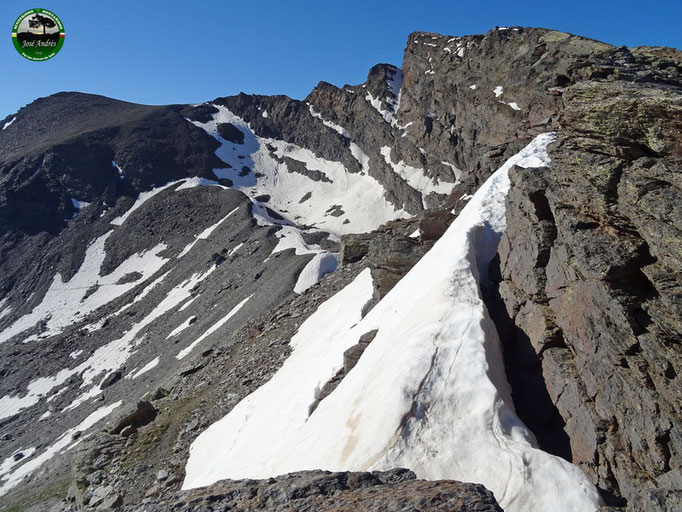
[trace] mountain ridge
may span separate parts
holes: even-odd
[[[2,357],[0,396],[17,401],[31,386],[9,361],[24,360],[25,370],[51,379],[50,371],[86,363],[78,350],[87,354],[133,336],[132,358],[99,374],[100,397],[136,402],[143,389],[132,376],[138,371],[170,383],[172,393],[152,400],[174,433],[187,414],[163,416],[175,408],[171,401],[190,395],[219,366],[237,355],[232,333],[248,345],[266,331],[256,323],[262,312],[313,295],[329,297],[322,289],[351,269],[371,268],[375,305],[447,228],[477,189],[502,163],[541,133],[557,131],[560,143],[550,148],[552,178],[511,169],[513,186],[506,202],[509,222],[490,273],[494,283],[481,284],[488,309],[501,335],[516,410],[544,449],[579,464],[609,504],[648,510],[680,499],[675,484],[681,450],[674,396],[679,391],[676,312],[679,227],[677,168],[680,158],[680,98],[682,51],[644,46],[628,49],[551,30],[514,27],[459,38],[419,32],[410,34],[402,68],[382,63],[372,67],[364,84],[339,87],[321,81],[302,102],[283,96],[236,95],[197,105],[142,106],[80,93],[61,93],[35,102],[5,119],[0,136],[0,248]],[[92,366],[85,365],[59,393],[38,393],[38,402],[1,421],[3,430],[21,433],[1,446],[6,461],[31,443],[25,425],[68,424],[58,409],[71,406],[81,417],[97,403],[79,390]],[[65,284],[79,276],[93,242],[111,232],[101,243],[105,256],[69,307],[106,302],[56,330],[59,310],[42,305],[58,274]],[[111,484],[119,491],[131,477],[120,465],[141,469],[144,442],[165,453],[146,433],[160,430],[154,422],[123,440],[128,454],[114,463]],[[180,363],[151,357],[168,350],[166,327],[179,329],[195,343],[210,331],[208,348]],[[383,217],[361,211],[362,202],[330,193],[348,180],[380,186]],[[72,506],[105,486],[108,478],[93,470],[71,485]],[[628,388],[662,418],[654,426],[641,414],[633,421],[615,405],[628,402]],[[312,261],[352,250],[356,264],[341,256],[341,269],[315,285],[329,269]],[[604,317],[595,319],[578,303],[562,299],[565,289],[579,290]],[[145,482],[163,496],[178,484],[147,477]],[[629,345],[610,339],[592,356],[600,332],[617,332]],[[310,292],[292,293],[303,274],[314,276]],[[132,262],[155,255],[157,263],[140,273]],[[32,314],[39,323],[21,332],[15,322]],[[29,130],[40,118],[53,117],[45,132]],[[168,453],[160,458],[178,471],[182,458]],[[66,134],[57,127],[58,117],[73,114]],[[614,263],[590,253],[597,248],[617,255]],[[129,490],[122,502],[145,497],[139,488]],[[22,130],[34,133],[34,142],[18,142]],[[238,396],[244,398],[244,384],[231,382]],[[189,447],[185,434],[179,434],[181,451]],[[282,179],[292,184],[280,196]],[[364,238],[345,234],[372,231]],[[274,331],[279,320],[265,323]],[[300,306],[306,316],[313,307]]]

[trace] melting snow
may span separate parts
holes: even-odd
[[[120,178],[120,179],[124,179],[124,174],[123,170],[119,167],[115,161],[112,161],[111,163],[112,165],[116,170]]]
[[[295,219],[302,224],[309,225],[337,234],[369,231],[390,220],[407,216],[406,212],[397,209],[385,199],[383,186],[366,173],[349,173],[341,163],[320,158],[311,151],[284,141],[258,137],[251,130],[247,123],[223,106],[216,105],[219,111],[212,121],[205,123],[193,122],[222,143],[216,154],[232,168],[213,170],[214,174],[220,178],[229,178],[233,183],[233,187],[243,192],[254,201],[253,211],[260,223],[291,224],[290,219]],[[218,133],[217,124],[230,122],[244,134],[244,144],[235,144],[224,140]],[[328,181],[315,181],[304,175],[290,170],[281,159],[286,156],[303,163],[309,171],[319,171]],[[263,206],[253,198],[263,194],[269,195],[268,207],[276,211],[283,212],[290,218],[283,221],[272,219]],[[359,147],[351,143],[351,152],[366,170],[368,159]],[[323,215],[332,205],[340,205],[347,214],[344,218]],[[310,191],[310,198],[302,203],[292,198],[302,196]],[[344,224],[346,218],[350,222]]]
[[[321,120],[324,125],[332,129],[346,138],[350,138],[350,136],[347,131],[347,130],[340,126],[330,121],[324,119],[322,115],[314,110],[312,105],[308,104],[309,110],[312,116]]]
[[[81,439],[74,441],[72,436],[77,432],[84,432],[105,417],[122,404],[122,400],[99,409],[95,411],[87,417],[77,426],[64,432],[55,442],[39,455],[31,458],[26,462],[17,467],[17,469],[4,474],[0,470],[0,495],[4,495],[22,481],[24,477],[33,472],[58,453],[71,449],[79,443]]]
[[[455,174],[456,183],[458,183],[462,173],[462,171],[453,164],[445,161],[441,161],[441,163],[451,168],[453,172],[454,176]]]
[[[190,251],[199,240],[204,240],[208,239],[215,229],[216,229],[224,222],[234,213],[238,210],[238,207],[231,211],[224,217],[220,220],[207,228],[198,235],[196,237],[194,241],[189,244],[178,254],[177,258],[180,258],[190,252]]]
[[[124,214],[112,220],[110,224],[118,226],[122,225],[130,215],[147,201],[162,191],[175,185],[180,184],[175,190],[177,192],[187,189],[202,186],[220,186],[216,181],[198,177],[193,177],[169,182],[164,185],[152,188],[139,194],[131,208],[127,210]],[[113,161],[112,164],[116,165]]]
[[[387,77],[387,83],[389,90],[389,94],[385,99],[386,104],[390,107],[390,110],[383,110],[381,99],[375,97],[368,92],[365,98],[372,106],[384,119],[387,123],[394,127],[398,127],[398,123],[395,115],[399,109],[401,90],[403,78],[402,70],[398,69],[390,71],[391,75]]]
[[[401,177],[413,188],[425,196],[433,192],[440,194],[449,194],[456,183],[435,180],[425,174],[424,170],[410,166],[402,161],[395,163],[391,160],[391,148],[387,146],[383,146],[380,151],[385,160],[393,169]]]
[[[502,95],[503,93],[503,87],[498,85],[493,91],[496,97],[498,97]]]
[[[145,373],[151,370],[157,366],[159,362],[160,358],[158,355],[156,358],[151,361],[142,368],[134,373],[130,378],[135,379],[139,377]]]
[[[200,342],[215,332],[236,314],[253,295],[250,295],[230,310],[227,315],[213,325],[203,334],[193,342],[189,346],[182,350],[176,355],[176,359],[180,360],[187,356]]]
[[[122,215],[114,219],[110,223],[113,225],[121,226],[130,215],[132,213],[148,200],[160,192],[173,185],[178,182],[170,182],[165,185],[153,188],[151,190],[140,193],[131,208],[130,208]]]
[[[1,482],[14,466],[28,460],[31,456],[36,450],[35,446],[30,448],[17,450],[11,455],[4,460],[0,465],[0,480]],[[18,460],[15,459],[15,455],[17,455],[22,453],[22,457]]]
[[[70,198],[73,206],[76,210],[80,210],[90,205],[91,203],[83,201],[80,201],[74,198]],[[74,216],[75,218],[75,213]]]
[[[245,243],[241,242],[233,248],[228,252],[228,257],[231,256],[239,250],[244,244]]]
[[[390,105],[392,109],[394,114],[398,112],[400,104],[402,83],[403,83],[403,73],[401,69],[396,69],[387,79],[387,83],[389,87],[390,95],[386,98],[386,102]]]
[[[38,336],[31,336],[26,341],[59,334],[64,328],[80,320],[93,311],[120,296],[146,280],[158,270],[167,260],[157,255],[167,247],[162,243],[145,252],[132,255],[111,273],[105,276],[100,276],[100,269],[105,257],[104,244],[112,232],[110,231],[97,239],[86,249],[85,258],[78,272],[67,282],[63,281],[60,274],[56,274],[41,303],[28,314],[23,316],[7,328],[0,332],[0,343],[35,326],[39,322],[44,322],[44,331]],[[131,272],[138,272],[142,274],[141,278],[133,282],[118,285],[119,280]]]
[[[308,419],[308,409],[325,383],[333,377],[343,364],[343,352],[358,341],[347,336],[347,331],[361,320],[363,308],[372,299],[373,289],[370,271],[366,268],[348,286],[326,301],[302,324],[290,344],[293,351],[282,367],[267,384],[250,395],[236,406],[230,415],[212,426],[192,444],[183,489],[207,485],[235,472],[242,474],[262,474],[253,468],[262,464],[260,457],[267,453],[274,456],[282,451],[290,439],[291,434]],[[248,451],[256,447],[262,447],[254,452],[254,458],[249,462]],[[290,401],[286,407],[275,402],[285,397]],[[281,416],[277,417],[276,408],[280,408]],[[242,471],[236,468],[244,463]],[[282,429],[272,429],[278,424]]]
[[[475,90],[477,89],[477,85],[475,84],[473,84],[469,86],[470,89]]]
[[[8,301],[7,297],[6,297],[1,300],[0,301],[0,319],[1,319],[6,316],[9,315],[12,310],[12,306],[6,306],[7,301]]]
[[[176,328],[168,335],[166,339],[168,339],[178,334],[182,331],[189,327],[197,318],[197,316],[193,315],[187,319],[180,325]]]
[[[189,279],[172,289],[160,303],[143,319],[134,325],[123,336],[104,345],[95,350],[89,358],[74,368],[64,368],[53,376],[36,378],[29,383],[25,395],[6,395],[0,398],[0,419],[13,416],[22,410],[34,405],[44,396],[51,392],[55,388],[65,383],[71,376],[80,374],[83,380],[81,388],[92,386],[96,377],[116,370],[123,366],[130,356],[137,345],[144,340],[137,336],[144,328],[191,297],[191,290],[199,283],[208,277],[217,267],[213,266],[202,274],[196,273]],[[76,399],[80,403],[101,393],[99,387],[95,386]],[[63,392],[68,388],[64,387],[58,393]],[[54,399],[55,394],[47,400]]]
[[[518,111],[518,110],[522,110],[521,109],[516,102],[511,102],[507,103],[511,108]]]
[[[302,293],[312,286],[318,283],[326,275],[335,271],[339,264],[338,255],[334,253],[322,252],[314,257],[304,268],[299,276],[293,291],[298,294]]]
[[[512,166],[533,167],[548,165],[547,146],[554,134],[542,134],[498,170],[481,187],[441,239],[403,279],[361,321],[359,311],[372,292],[368,274],[361,274],[353,283],[326,302],[300,327],[292,342],[293,353],[271,380],[239,403],[229,414],[206,430],[192,443],[183,489],[207,485],[224,478],[265,478],[293,471],[318,468],[330,470],[378,470],[404,466],[413,470],[419,478],[480,482],[492,491],[506,511],[594,511],[601,503],[597,492],[580,468],[536,448],[534,438],[515,415],[497,334],[480,295],[479,281],[487,279],[486,270],[505,227],[505,200],[510,184],[507,172]],[[356,343],[361,335],[375,328],[379,331],[355,367],[310,416],[309,409],[324,383],[341,367],[343,351]]]
[[[14,123],[14,121],[18,118],[14,117],[12,119],[4,124],[2,130],[4,130],[10,126],[10,125]]]

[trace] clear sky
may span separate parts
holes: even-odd
[[[0,5],[0,25],[5,24],[5,43],[0,43],[1,74],[0,119],[38,97],[65,90],[95,93],[135,102],[153,104],[194,103],[236,93],[283,94],[302,99],[321,79],[338,85],[362,83],[370,66],[382,61],[400,65],[407,36],[411,31],[428,31],[451,35],[483,33],[495,26],[540,26],[571,32],[618,45],[661,45],[682,48],[682,0],[549,0],[541,1],[519,0],[340,0],[221,0],[1,0]],[[65,24],[66,42],[59,54],[47,62],[31,62],[18,55],[10,38],[12,24],[20,13],[35,6],[53,10]]]

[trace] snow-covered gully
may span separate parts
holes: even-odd
[[[325,303],[301,326],[291,342],[293,353],[276,375],[198,437],[192,446],[186,469],[185,489],[208,485],[223,478],[264,478],[303,469],[368,470],[407,467],[424,479],[452,479],[482,483],[491,490],[506,511],[592,511],[601,504],[596,490],[578,467],[538,449],[533,436],[516,416],[504,370],[499,339],[482,300],[479,284],[505,228],[505,198],[510,185],[507,171],[514,165],[533,168],[550,164],[546,148],[554,134],[542,134],[502,166],[479,189],[443,237],[423,259],[363,318],[361,313],[372,292],[370,272],[364,271],[348,286]],[[309,415],[310,408],[325,383],[343,366],[343,351],[357,343],[361,335],[375,329],[379,330],[359,361],[336,389]]]

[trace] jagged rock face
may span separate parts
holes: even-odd
[[[502,511],[492,494],[482,486],[452,481],[431,482],[416,479],[412,471],[398,469],[385,472],[357,473],[332,473],[324,471],[310,471],[294,473],[267,480],[252,480],[222,481],[207,490],[201,489],[183,493],[168,501],[147,504],[144,509],[151,512],[171,509],[175,511],[225,511],[232,510],[249,511],[262,509],[297,511],[321,510],[337,512],[352,512],[358,510],[380,510],[389,512],[410,511],[486,512]],[[123,511],[134,511],[137,507],[122,507]]]
[[[457,189],[457,194],[469,193],[507,158],[539,133],[557,129],[559,112],[563,109],[562,92],[569,85],[588,79],[614,77],[641,82],[679,83],[680,69],[675,63],[675,51],[668,49],[635,48],[631,51],[584,38],[549,30],[516,28],[495,30],[483,35],[452,37],[426,33],[414,33],[409,37],[402,68],[404,80],[397,119],[400,126],[411,124],[405,131],[405,137],[396,140],[396,150],[408,163],[416,161],[413,152],[400,146],[404,141],[424,149],[423,166],[437,170],[442,161],[451,162],[462,170],[461,179],[468,187]]]
[[[506,341],[507,366],[520,416],[531,426],[542,444],[579,464],[593,479],[611,504],[629,504],[630,510],[672,510],[682,505],[679,468],[682,462],[682,436],[679,425],[682,384],[678,375],[682,359],[679,342],[682,337],[682,286],[680,262],[682,242],[682,167],[682,53],[670,50],[611,49],[583,62],[583,69],[604,80],[583,82],[563,89],[558,143],[549,150],[553,167],[539,174],[518,169],[511,174],[513,185],[508,201],[508,227],[500,246],[501,278],[500,291],[509,318],[498,323],[498,331],[509,334]],[[603,64],[611,54],[620,58],[613,67]]]

